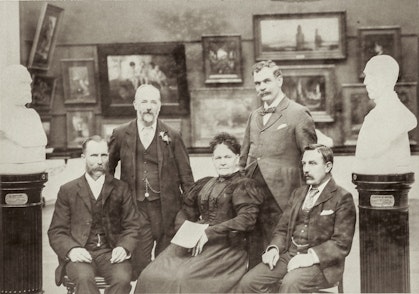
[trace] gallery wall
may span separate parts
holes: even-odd
[[[255,95],[250,67],[255,63],[255,41],[253,15],[284,14],[293,17],[303,13],[307,15],[317,13],[346,11],[344,39],[346,44],[345,59],[317,59],[297,58],[293,60],[277,60],[278,64],[286,68],[303,67],[303,72],[312,68],[331,69],[333,76],[328,82],[333,86],[326,99],[331,106],[329,110],[333,119],[329,121],[316,122],[316,127],[333,140],[336,146],[353,145],[356,141],[356,125],[369,106],[359,74],[359,28],[368,27],[373,29],[385,27],[400,27],[400,37],[401,72],[398,85],[409,108],[417,114],[418,40],[418,4],[416,0],[374,0],[364,1],[360,0],[338,1],[334,0],[304,1],[241,0],[221,1],[172,1],[156,0],[151,1],[134,1],[84,2],[56,1],[46,2],[64,9],[63,17],[58,29],[56,46],[49,70],[32,70],[33,74],[55,78],[55,91],[50,109],[41,111],[41,116],[49,130],[49,146],[59,149],[73,148],[71,129],[71,115],[77,112],[85,113],[93,133],[108,134],[116,125],[130,120],[134,116],[104,115],[102,102],[107,100],[101,86],[98,47],[105,44],[146,43],[178,43],[184,45],[185,53],[188,106],[185,114],[161,114],[168,123],[181,130],[187,147],[197,150],[207,144],[209,138],[217,131],[228,130],[241,137],[245,122],[250,110],[260,105]],[[241,82],[207,84],[202,41],[202,35],[229,35],[240,36],[241,54]],[[87,103],[66,103],[64,92],[65,77],[63,70],[67,63],[86,58],[94,70],[95,94],[94,100]],[[20,33],[21,63],[27,65],[37,26],[44,2],[32,1],[20,1]],[[419,138],[416,131],[411,134],[412,144]],[[354,109],[354,103],[365,105]]]

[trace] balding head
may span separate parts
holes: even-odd
[[[369,74],[378,78],[384,82],[393,86],[396,84],[398,78],[399,72],[399,66],[396,60],[392,57],[388,55],[379,55],[371,58],[367,63],[364,70],[365,75]]]

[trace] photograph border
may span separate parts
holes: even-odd
[[[242,65],[242,58],[241,39],[241,35],[203,35],[201,38],[202,42],[203,52],[203,58],[205,78],[205,84],[226,84],[241,83],[243,82]],[[213,41],[223,41],[228,42],[235,42],[236,48],[235,61],[238,65],[238,69],[236,70],[234,74],[211,74],[211,67],[209,57],[209,43]]]
[[[102,112],[105,117],[135,117],[136,113],[132,104],[123,105],[117,104],[112,104],[112,98],[110,95],[110,87],[108,79],[108,75],[107,56],[112,55],[133,55],[137,54],[158,55],[165,55],[173,57],[177,66],[176,70],[177,74],[178,103],[162,103],[160,114],[171,116],[185,115],[189,114],[189,105],[190,97],[188,89],[186,65],[185,46],[179,42],[171,43],[163,43],[132,43],[104,44],[98,45],[99,75],[99,81],[101,92]]]
[[[272,60],[308,60],[331,59],[345,59],[347,54],[346,51],[346,11],[338,11],[334,12],[308,13],[296,13],[292,14],[288,13],[284,14],[257,14],[253,15],[253,22],[255,54],[255,59],[258,61],[271,59]],[[331,52],[325,51],[314,52],[312,51],[284,51],[280,52],[266,51],[264,52],[262,48],[261,37],[261,21],[268,20],[278,20],[301,19],[310,19],[323,18],[326,17],[334,17],[338,19],[339,25],[339,48]]]
[[[53,52],[54,54],[57,39],[57,35],[59,30],[63,15],[64,9],[48,3],[45,3],[42,8],[40,16],[38,22],[34,38],[29,57],[28,62],[28,68],[32,69],[36,69],[43,70],[47,71],[50,67],[52,60]],[[49,48],[46,60],[47,60],[46,65],[35,62],[35,56],[37,48],[38,47],[44,22],[49,14],[54,14],[57,18],[57,19],[51,39],[50,48]]]

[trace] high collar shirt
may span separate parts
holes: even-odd
[[[105,175],[100,176],[97,180],[95,180],[87,173],[85,173],[85,177],[92,193],[96,200],[97,200],[100,194],[104,184],[105,179]]]
[[[323,191],[325,187],[330,180],[330,177],[329,179],[317,187],[318,193],[314,195],[313,200],[313,206],[316,203],[319,197]],[[310,194],[310,190],[313,188],[311,185],[307,193],[302,207],[306,207],[308,200],[309,197],[307,196]],[[311,210],[311,207],[310,208]]]
[[[271,108],[271,107],[276,108],[283,99],[286,96],[282,95],[284,96],[278,97],[269,105],[265,102],[264,103],[264,109]],[[266,113],[263,117],[263,125],[267,125],[266,124],[271,116],[272,116],[272,113]]]
[[[157,120],[150,126],[145,126],[140,119],[137,119],[137,127],[140,140],[143,145],[145,149],[147,149],[151,143],[155,134],[157,125]]]

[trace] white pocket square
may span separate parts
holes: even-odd
[[[277,129],[278,130],[282,129],[287,127],[287,124],[282,124],[278,126]]]
[[[323,210],[320,214],[321,216],[325,216],[333,214],[335,212],[332,210]]]

